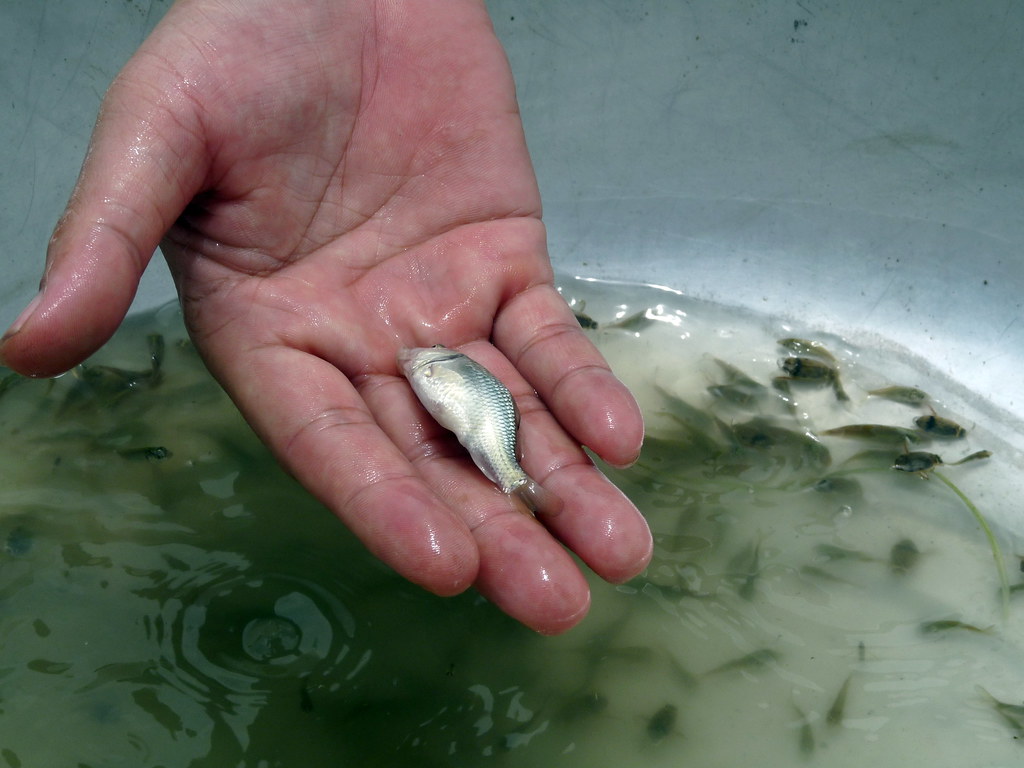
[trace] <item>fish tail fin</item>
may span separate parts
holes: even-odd
[[[547,490],[534,480],[528,479],[525,483],[521,484],[513,491],[526,505],[533,513],[546,517],[551,517],[561,513],[563,506],[562,498]]]

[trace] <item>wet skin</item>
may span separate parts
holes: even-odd
[[[210,369],[281,462],[379,557],[412,581],[442,595],[475,586],[504,611],[542,633],[562,632],[582,619],[589,605],[589,588],[562,543],[604,578],[618,583],[639,573],[651,557],[651,535],[635,507],[590,464],[581,443],[615,465],[627,465],[639,454],[643,428],[638,406],[584,334],[553,286],[538,190],[525,145],[509,66],[481,2],[445,0],[393,5],[364,0],[258,0],[244,4],[207,0],[180,0],[126,66],[106,96],[81,177],[49,247],[42,290],[2,340],[2,362],[23,373],[48,376],[67,370],[97,349],[120,324],[153,250],[160,243],[176,280],[190,334]],[[469,352],[508,385],[523,415],[520,436],[526,471],[565,500],[564,512],[544,525],[528,518],[479,474],[459,446],[424,411],[395,366],[397,349],[439,343]]]

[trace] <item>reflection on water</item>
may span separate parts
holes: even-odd
[[[866,393],[895,383],[920,385],[944,414],[952,401],[912,369],[867,357],[837,339],[826,339],[844,378],[779,383],[780,359],[811,352],[777,348],[778,326],[657,293],[575,283],[566,289],[597,339],[644,402],[650,432],[638,465],[612,474],[647,514],[656,538],[656,557],[645,575],[619,588],[596,583],[592,614],[581,627],[560,638],[538,638],[471,593],[449,600],[426,595],[373,560],[340,524],[279,470],[205,373],[172,308],[133,321],[90,364],[53,382],[4,378],[0,384],[3,479],[0,489],[0,766],[61,765],[109,766],[572,765],[858,765],[1009,763],[1019,758],[1024,693],[1019,592],[1012,592],[1009,621],[1003,622],[991,551],[973,519],[946,485],[889,469],[904,444],[823,433],[861,420],[910,426],[928,410]],[[1020,464],[1002,442],[955,408],[948,414],[971,426],[966,436],[916,446],[952,460],[985,447],[993,458],[942,469],[994,520],[1005,522],[1020,489],[995,483]],[[1014,571],[1022,549],[1005,538],[1001,544]]]

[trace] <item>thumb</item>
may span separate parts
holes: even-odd
[[[25,375],[49,376],[64,372],[98,349],[112,335],[127,313],[143,272],[159,242],[196,191],[204,174],[200,132],[194,129],[197,121],[172,74],[138,52],[112,85],[104,99],[83,167],[66,209],[50,240],[40,290],[0,341],[0,361]]]

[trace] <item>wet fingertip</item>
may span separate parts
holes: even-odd
[[[592,412],[586,426],[589,436],[588,447],[609,464],[618,468],[625,468],[634,464],[640,456],[645,432],[643,415],[635,398],[622,382],[610,372],[606,372],[607,379],[614,383],[612,387],[603,389],[603,396],[596,412]]]
[[[644,552],[639,555],[631,564],[626,566],[615,572],[608,573],[602,577],[609,583],[615,585],[620,585],[626,583],[639,576],[644,572],[649,565],[653,555],[653,540],[651,540],[649,545]]]
[[[35,314],[43,298],[43,294],[41,290],[33,297],[7,330],[0,339],[0,343],[4,343],[19,332],[27,321]]]
[[[481,565],[481,576],[476,585],[477,590],[498,608],[527,627],[542,635],[558,635],[578,624],[589,611],[591,600],[589,586],[581,571],[574,564],[561,547],[552,552],[554,562],[546,563],[537,559],[537,552],[521,553],[515,560],[497,568]],[[526,539],[532,540],[536,537],[532,532]],[[532,525],[529,530],[534,532],[538,531]]]
[[[585,593],[585,599],[583,604],[570,613],[555,620],[550,620],[532,627],[539,634],[545,636],[556,636],[564,633],[576,626],[584,619],[589,612],[591,604],[591,595],[588,589]]]
[[[596,558],[594,552],[589,553],[585,560],[598,576],[604,581],[615,585],[624,584],[642,574],[649,565],[653,556],[654,544],[650,528],[638,511],[635,520],[623,520],[613,542],[609,542],[603,550],[598,550]]]
[[[472,586],[476,580],[478,568],[478,564],[475,558],[456,557],[443,564],[438,563],[427,573],[418,573],[409,571],[400,564],[396,569],[398,573],[428,591],[440,597],[453,597],[464,592]]]
[[[474,579],[467,577],[456,577],[449,579],[445,579],[424,584],[420,584],[428,591],[440,597],[453,597],[463,593],[472,585]]]
[[[639,460],[642,450],[642,437],[641,442],[634,450],[624,458],[608,457],[602,457],[609,465],[617,469],[627,469],[633,466]]]
[[[415,482],[392,485],[388,506],[379,509],[373,502],[354,513],[350,510],[339,515],[376,556],[403,577],[438,596],[449,597],[462,593],[477,581],[480,568],[480,555],[473,535],[430,490]]]

